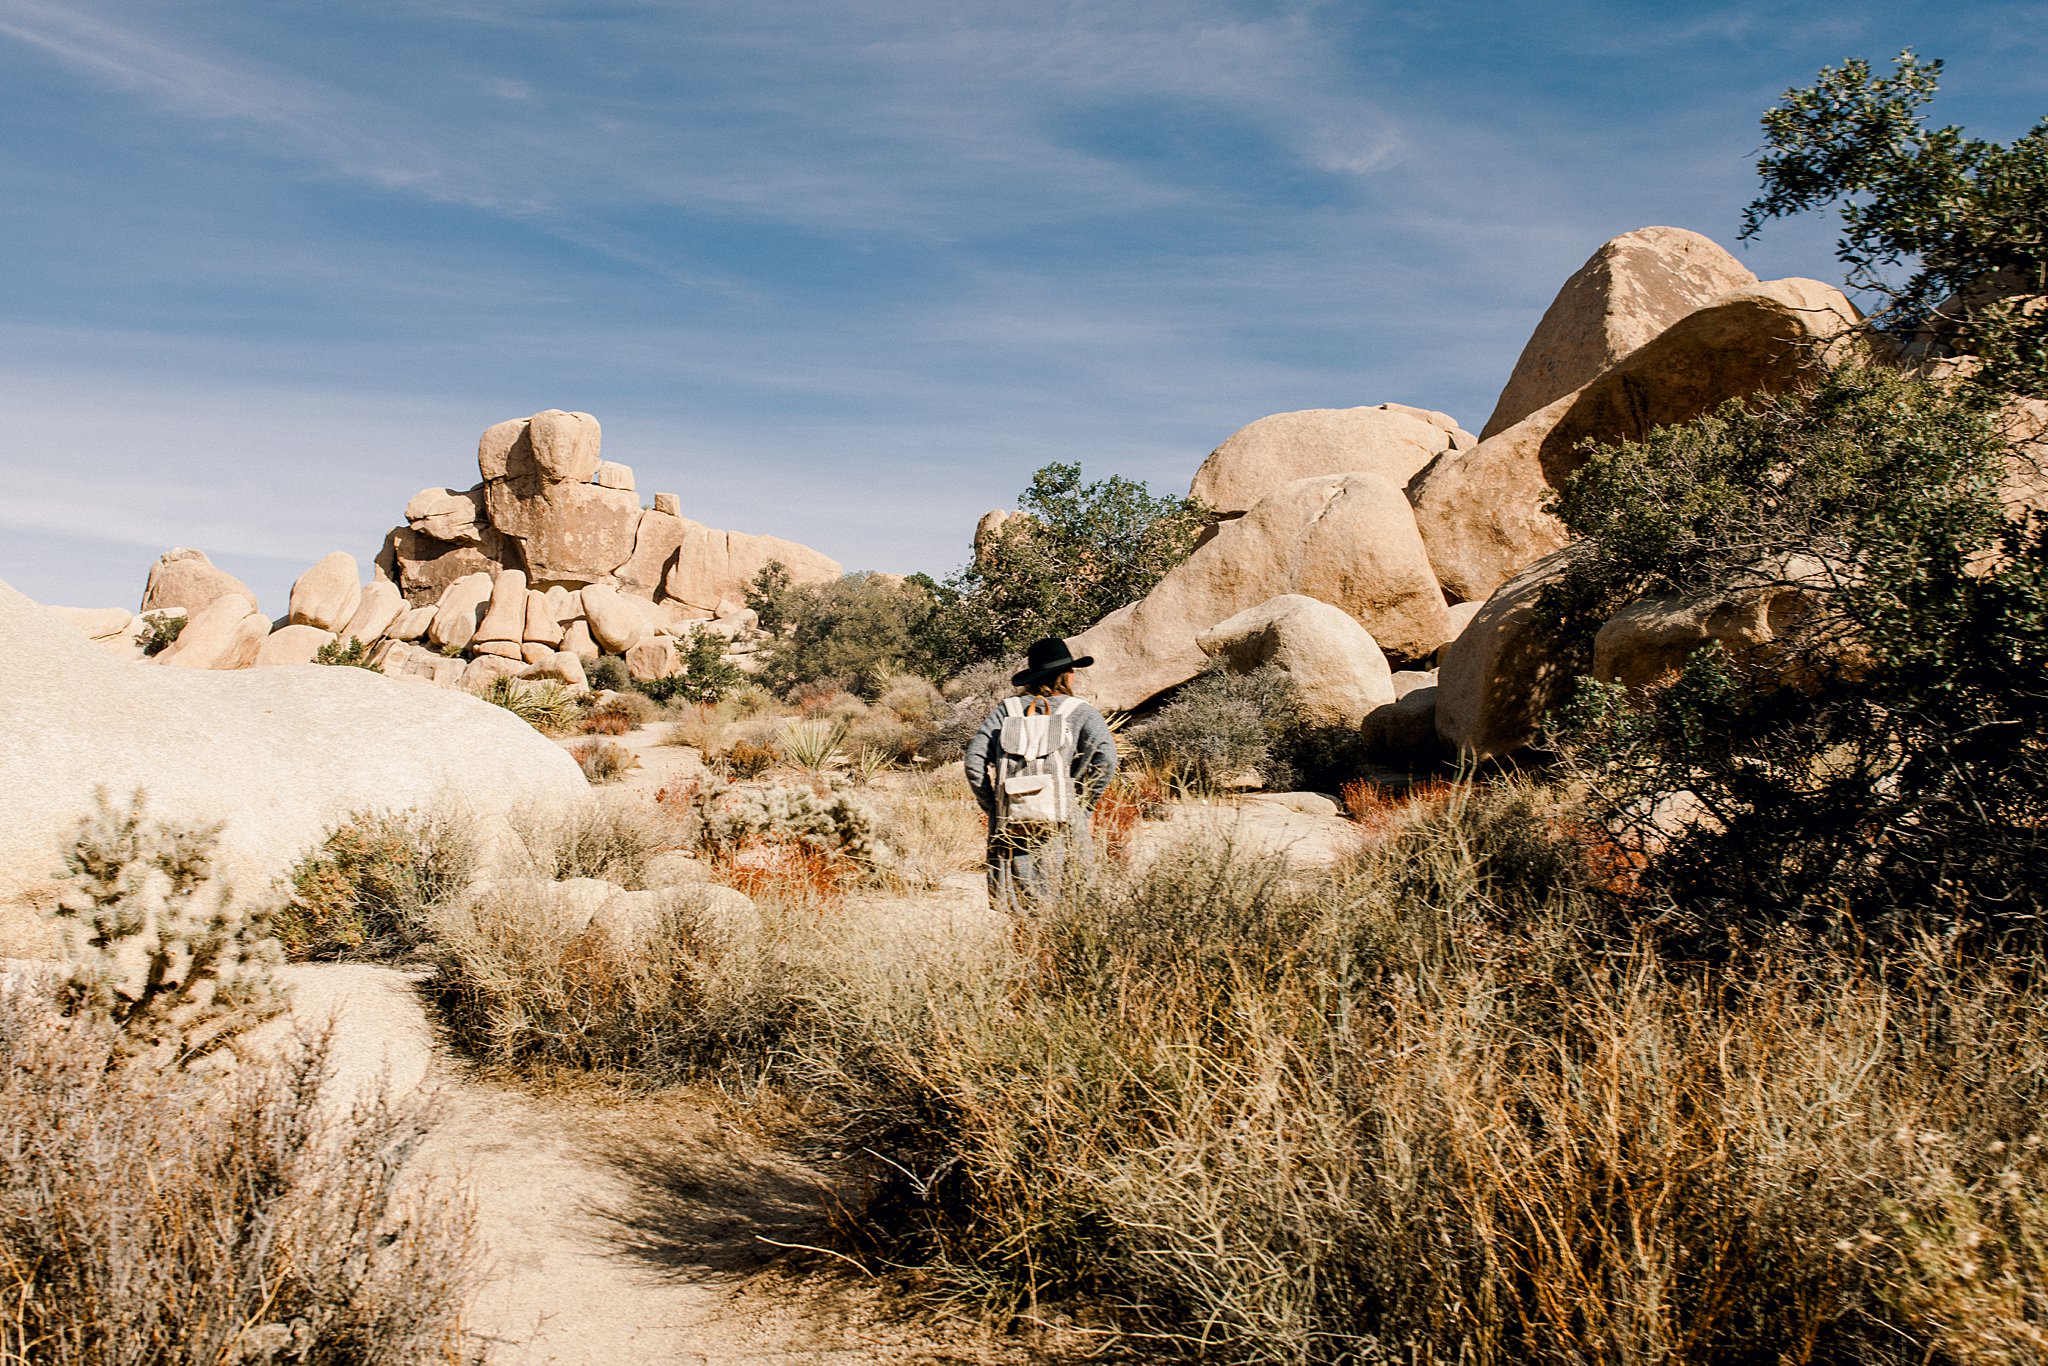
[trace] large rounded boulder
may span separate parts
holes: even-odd
[[[355,811],[417,809],[467,813],[489,830],[512,811],[588,800],[587,784],[570,756],[509,712],[475,698],[362,669],[304,665],[221,673],[171,670],[115,659],[6,584],[0,582],[0,652],[34,660],[68,681],[64,690],[23,691],[0,716],[0,790],[8,793],[6,821],[0,823],[0,903],[39,905],[51,901],[67,843],[99,790],[118,801],[142,790],[154,815],[179,821],[223,823],[220,869],[243,895],[262,895],[303,854]]]
[[[1435,457],[1450,449],[1475,443],[1448,415],[1396,405],[1340,409],[1314,409],[1276,414],[1260,419],[1237,431],[1208,456],[1192,481],[1189,494],[1223,519],[1241,516],[1280,486],[1304,478],[1354,472],[1371,472],[1403,487]]]

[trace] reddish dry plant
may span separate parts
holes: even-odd
[[[836,904],[859,878],[859,868],[850,860],[800,840],[776,840],[753,837],[711,860],[713,878],[755,899],[769,898],[787,903],[823,905]]]
[[[581,730],[583,734],[613,736],[627,734],[633,727],[629,717],[621,713],[605,711],[591,714],[582,721]]]
[[[1347,814],[1368,833],[1382,833],[1391,828],[1396,820],[1421,806],[1439,807],[1447,803],[1459,790],[1458,784],[1441,780],[1427,780],[1396,788],[1363,777],[1344,783],[1340,789],[1340,797]]]
[[[1128,792],[1119,784],[1112,784],[1094,806],[1091,817],[1092,831],[1110,857],[1121,858],[1128,854],[1130,842],[1144,814],[1142,801]]]
[[[799,689],[793,697],[794,704],[805,718],[818,716],[830,711],[834,705],[847,695],[844,689],[829,683],[811,683]]]
[[[657,789],[654,795],[655,802],[662,811],[678,819],[687,819],[693,815],[702,791],[702,782],[696,778],[673,786],[665,785]]]

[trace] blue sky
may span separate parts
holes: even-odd
[[[1271,411],[1394,400],[1443,409],[1476,429],[1555,287],[1606,237],[1653,222],[1692,227],[1729,244],[1753,183],[1759,112],[1824,64],[1911,47],[1949,62],[1936,118],[2009,139],[2048,111],[2048,3],[1321,3],[983,3],[967,0],[547,3],[542,0],[0,0],[1,395],[12,418],[0,443],[0,576],[44,601],[133,604],[156,553],[195,544],[250,581],[276,612],[295,573],[336,547],[367,558],[418,487],[473,482],[475,436],[489,423],[553,406],[598,414],[607,452],[711,525],[792,536],[859,568],[945,572],[962,561],[973,522],[1055,458],[1177,489],[1229,431]],[[1831,222],[1783,223],[1737,253],[1759,274],[1834,277]]]

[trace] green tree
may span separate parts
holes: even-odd
[[[1588,681],[1558,730],[1563,753],[1586,776],[1603,825],[1639,856],[1645,902],[1699,952],[1792,928],[1849,942],[1896,939],[1918,930],[2038,933],[2048,901],[2040,870],[2048,865],[2048,521],[2008,517],[1997,496],[2006,447],[1991,393],[1871,368],[1835,371],[1811,394],[1761,398],[1593,454],[1556,501],[1579,549],[1545,604],[1560,647],[1583,663],[1593,630],[1626,601],[1770,582],[1797,556],[1809,567],[1795,577],[1805,604],[1764,656],[1740,662],[1713,648],[1696,653],[1676,682],[1643,695]]]
[[[1942,63],[1919,61],[1909,49],[1898,57],[1893,75],[1879,76],[1860,58],[1823,71],[1811,87],[1789,90],[1763,118],[1767,149],[1757,165],[1764,191],[1745,211],[1741,237],[1754,238],[1766,221],[1838,203],[1844,231],[1836,246],[1852,287],[1880,299],[1875,325],[1919,353],[1976,355],[1985,361],[1985,382],[2017,393],[2048,393],[2048,215],[2048,118],[2009,145],[1968,137],[1957,127],[1927,128],[1923,111],[1936,92]]]
[[[1019,513],[971,563],[942,582],[923,580],[934,605],[917,629],[921,664],[933,677],[945,677],[973,664],[1017,654],[1034,639],[1078,635],[1115,609],[1142,598],[1170,569],[1186,558],[1209,521],[1208,511],[1198,501],[1152,493],[1145,484],[1117,476],[1085,484],[1079,464],[1052,463],[1038,470],[1019,498]]]
[[[855,573],[831,583],[802,585],[788,590],[781,601],[789,622],[784,633],[766,646],[760,680],[785,695],[811,684],[833,684],[873,700],[893,677],[911,670],[914,627],[931,609],[930,595],[921,585],[882,575]]]

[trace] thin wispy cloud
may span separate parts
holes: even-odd
[[[91,565],[110,601],[134,596],[150,542],[193,541],[278,568],[343,546],[365,557],[412,488],[465,479],[481,426],[545,406],[587,407],[605,421],[607,449],[717,523],[804,538],[856,566],[943,570],[960,559],[964,517],[1009,500],[1035,466],[1055,457],[1177,484],[1230,428],[1279,408],[1399,399],[1480,419],[1550,292],[1608,234],[1655,221],[1727,234],[1745,197],[1760,103],[1852,50],[1883,58],[1907,43],[1949,59],[1979,115],[2031,123],[2040,76],[2001,65],[2028,41],[1923,0],[1857,6],[1770,0],[1677,15],[1646,0],[1580,0],[1554,7],[1273,0],[1127,0],[1031,6],[985,0],[769,0],[742,6],[699,0],[429,0],[280,7],[239,0],[176,8],[134,0],[0,0],[0,169],[16,192],[0,204],[0,247],[31,263],[0,313],[0,387],[68,411],[0,454],[22,496],[0,515],[0,577],[20,577],[5,532],[43,556],[99,507]],[[1743,256],[1764,273],[1832,273],[1824,237],[1787,224]],[[202,432],[165,456],[176,474],[156,500],[133,452],[175,412]],[[108,535],[139,550],[121,565],[104,554]],[[2025,5],[1992,3],[2007,30]]]

